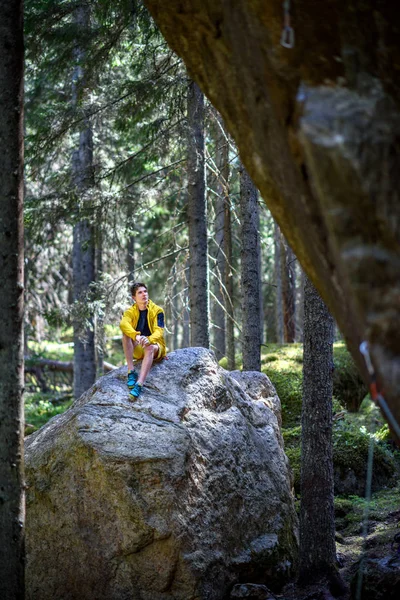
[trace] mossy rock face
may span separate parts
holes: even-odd
[[[283,429],[282,434],[284,441],[286,454],[289,460],[291,471],[293,488],[297,494],[300,490],[300,476],[301,454],[301,426],[297,426],[292,428]]]
[[[364,495],[366,485],[370,438],[364,427],[348,426],[334,427],[333,438],[333,449],[335,495]],[[374,441],[372,484],[372,491],[376,491],[395,482],[396,466],[393,456],[384,445]]]
[[[283,345],[273,344],[268,344],[266,353],[262,357],[262,370],[270,379],[275,387],[281,402],[282,412],[282,427],[287,428],[295,427],[300,424],[301,416],[302,394],[302,362],[303,350],[301,344],[287,344]]]
[[[270,379],[275,387],[281,402],[282,410],[282,422],[284,428],[291,428],[301,423],[302,389],[303,349],[302,344],[269,344],[265,353],[262,357],[262,370]],[[333,395],[340,405],[351,412],[356,412],[359,408],[368,391],[367,387],[360,377],[356,366],[350,354],[344,344],[340,342],[334,344],[333,352],[335,368],[333,376]]]
[[[333,451],[335,493],[337,495],[364,495],[368,462],[368,457],[370,441],[370,436],[362,423],[361,416],[355,422],[346,420],[335,424],[333,431]],[[374,456],[372,486],[372,491],[377,491],[395,482],[398,468],[392,453],[385,442],[380,442],[378,437],[374,444]],[[293,480],[294,491],[300,494],[301,442],[301,426],[282,430],[285,445],[285,451],[289,459]]]
[[[333,394],[339,401],[344,408],[351,412],[357,412],[363,400],[368,392],[368,388],[360,376],[357,368],[350,354],[343,343],[338,343],[334,345],[334,362],[335,368],[333,374]]]

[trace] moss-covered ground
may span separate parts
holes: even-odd
[[[351,357],[342,342],[334,345],[334,360],[333,437],[335,470],[352,470],[361,483],[362,495],[335,496],[335,515],[337,535],[337,550],[341,565],[341,572],[345,580],[350,581],[357,562],[363,554],[377,558],[390,555],[395,534],[399,533],[400,521],[400,451],[395,450],[390,438],[388,427],[370,398]],[[300,493],[302,359],[302,346],[297,344],[280,346],[272,344],[267,346],[262,356],[262,369],[274,384],[282,403],[283,434],[286,452],[289,458],[294,477],[294,485],[298,508]],[[373,486],[380,490],[372,493],[370,501],[366,500],[364,491],[370,445],[373,445]]]

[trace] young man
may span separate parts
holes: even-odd
[[[127,385],[130,390],[130,396],[134,399],[139,397],[143,386],[154,360],[159,360],[165,356],[166,352],[164,337],[164,310],[149,299],[147,287],[144,283],[134,283],[131,287],[131,293],[134,304],[124,312],[120,325],[123,335],[123,348],[128,367]],[[135,371],[133,365],[133,359],[143,359],[139,375]]]

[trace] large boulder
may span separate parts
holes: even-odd
[[[141,398],[135,404],[130,401],[125,381],[126,369],[121,368],[103,377],[66,412],[29,437],[26,444],[27,510],[27,599],[34,600],[194,600],[226,599],[233,584],[244,580],[278,585],[293,569],[297,550],[296,519],[286,457],[279,428],[279,398],[266,376],[225,372],[210,351],[198,347],[172,352],[167,359],[152,368]]]

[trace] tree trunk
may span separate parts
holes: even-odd
[[[206,194],[204,156],[204,96],[196,84],[190,81],[188,91],[188,159],[187,163],[188,175],[188,214],[189,236],[190,284],[189,289],[190,303],[191,345],[209,348],[209,304],[207,223],[206,216]]]
[[[278,224],[275,221],[274,226],[274,259],[275,281],[276,288],[275,299],[276,330],[276,342],[283,345],[284,339],[283,303],[282,288],[282,276],[281,263],[282,259],[281,257],[282,253],[281,234]]]
[[[260,267],[260,245],[259,232],[257,227],[258,221],[258,192],[246,170],[242,165],[240,172],[240,201],[241,223],[241,280],[242,302],[242,340],[243,370],[254,371],[261,371],[261,364],[260,291],[261,278]]]
[[[187,260],[186,264],[184,280],[184,285],[185,285],[182,296],[183,298],[183,314],[182,337],[182,348],[190,347],[190,318],[189,305],[190,301],[189,294],[189,283],[190,277],[189,273],[190,269],[189,265],[189,261]]]
[[[95,281],[95,247],[94,228],[87,216],[79,215],[79,220],[74,227],[73,236],[73,280],[74,302],[85,302],[91,283]],[[82,326],[82,319],[74,319],[74,395],[76,399],[93,384],[96,378],[96,363],[95,338],[93,318],[89,315],[89,327]],[[93,166],[93,139],[91,126],[89,120],[85,117],[79,139],[79,148],[73,153],[72,164],[73,183],[80,207],[89,201],[84,195],[94,185]],[[81,48],[76,48],[76,57],[79,66],[75,67],[73,86],[73,106],[77,110],[79,101],[79,95],[84,86],[84,74],[81,64],[84,57],[84,53]],[[75,22],[79,30],[83,32],[89,28],[90,20],[90,7],[86,4],[77,8],[75,14]]]
[[[101,377],[104,373],[105,334],[104,319],[104,314],[100,311],[98,311],[95,317],[94,329],[95,337],[96,374],[96,377]],[[95,279],[98,283],[102,281],[103,267],[103,236],[101,215],[101,211],[99,211],[98,218],[98,222],[95,229]]]
[[[173,279],[172,284],[171,312],[172,316],[171,322],[173,334],[172,339],[172,346],[173,350],[177,350],[178,348],[179,317],[178,300],[178,289],[176,269],[176,265],[174,265],[172,271],[172,275]]]
[[[0,597],[5,600],[22,600],[24,596],[24,544],[23,443],[24,427],[22,394],[24,370],[23,359],[23,293],[24,289],[23,262],[23,49],[23,8],[20,0],[8,0],[0,3],[0,104],[1,108],[0,133],[0,280],[1,288],[0,305]]]
[[[332,402],[333,342],[334,322],[325,305],[311,282],[306,277],[304,305],[304,351],[303,374],[302,435],[301,470],[300,544],[300,581],[307,582],[308,579],[316,579],[334,574],[336,561],[335,544],[333,465],[332,434]]]
[[[128,227],[127,236],[128,236],[127,243],[127,261],[128,275],[129,281],[135,281],[135,246],[134,223],[134,212],[133,203],[129,202],[127,209],[127,223]]]
[[[224,291],[225,283],[226,261],[224,250],[225,188],[227,184],[224,178],[229,152],[227,137],[220,115],[214,110],[215,122],[213,130],[216,152],[216,161],[217,173],[214,177],[215,205],[214,238],[213,255],[215,259],[214,270],[213,287],[215,298],[212,307],[212,316],[214,336],[213,335],[214,349],[215,353],[218,360],[225,356],[226,352],[226,299]]]
[[[258,269],[260,281],[259,282],[259,314],[260,340],[262,345],[264,342],[264,323],[265,321],[264,308],[263,285],[262,287],[263,279],[263,272],[262,253],[260,233],[261,228],[260,219],[260,207],[258,198],[259,194],[257,189],[257,199],[256,222],[256,229],[258,233],[258,242],[259,246],[258,259]]]
[[[295,275],[295,263],[296,259],[294,254],[287,242],[281,233],[281,270],[283,315],[284,335],[284,343],[294,343],[296,330],[295,323],[295,294],[296,288],[295,284],[296,280]]]
[[[231,209],[229,197],[226,197],[225,202],[224,235],[224,250],[227,262],[225,271],[226,307],[227,316],[226,321],[226,341],[227,367],[230,371],[235,369],[235,351],[234,328],[234,291],[233,278],[232,255],[232,232]]]
[[[93,228],[88,219],[84,219],[74,226],[73,239],[73,279],[74,301],[85,303],[90,284],[94,281],[95,276],[94,263],[94,257]],[[83,316],[74,320],[74,397],[78,398],[93,384],[96,378],[96,365],[95,336],[93,318],[89,317],[90,326],[85,328],[82,324]]]
[[[304,295],[305,279],[305,275],[304,270],[300,267],[300,281],[297,296],[297,300],[296,305],[298,309],[296,315],[296,327],[297,333],[296,338],[298,342],[303,343],[304,337],[303,333],[304,331]]]
[[[227,367],[230,371],[235,369],[235,350],[234,327],[234,291],[233,270],[232,259],[233,261],[232,242],[232,230],[231,207],[229,184],[229,146],[226,142],[221,168],[221,180],[223,185],[224,201],[224,227],[223,240],[225,265],[224,269],[225,279],[225,302],[224,302],[226,314],[225,338],[227,362]],[[227,133],[224,127],[225,138],[227,138]]]

